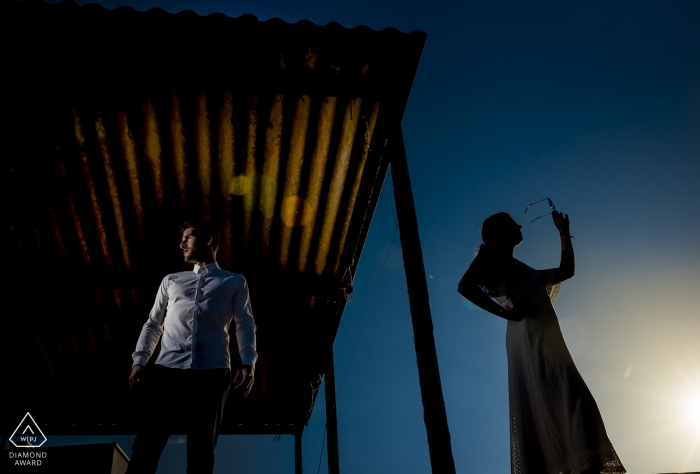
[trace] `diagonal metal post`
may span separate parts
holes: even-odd
[[[408,169],[406,153],[401,129],[399,125],[388,138],[387,147],[390,161],[394,193],[411,314],[420,387],[432,470],[434,474],[452,474],[456,472],[452,453],[450,436],[440,378],[427,285],[414,202]]]
[[[303,427],[302,427],[294,434],[295,448],[295,474],[302,474],[302,439]]]
[[[328,474],[339,474],[339,448],[337,423],[334,370],[333,346],[331,345],[329,349],[328,358],[328,364],[324,378],[325,389],[326,411],[327,450],[328,466]]]

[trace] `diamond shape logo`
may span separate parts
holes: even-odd
[[[28,411],[27,413],[13,433],[9,439],[16,448],[37,448],[43,445],[47,439],[37,424]]]

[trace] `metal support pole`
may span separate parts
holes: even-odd
[[[435,344],[429,298],[414,202],[408,169],[405,148],[401,129],[398,125],[388,140],[389,155],[402,250],[413,329],[415,349],[430,459],[433,473],[455,474],[455,467],[451,447],[451,442],[442,390]]]
[[[302,474],[302,430],[300,430],[294,434],[295,446],[295,474]]]
[[[338,440],[335,391],[334,366],[333,348],[331,344],[327,360],[328,364],[324,378],[325,388],[326,414],[327,447],[328,469],[328,474],[339,474],[339,459]]]

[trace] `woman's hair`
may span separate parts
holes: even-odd
[[[488,250],[505,246],[508,238],[508,232],[512,231],[513,221],[512,217],[506,212],[500,212],[490,216],[484,220],[481,230],[482,241],[476,253],[475,257],[481,254],[481,258],[488,258],[488,263],[484,268],[486,273],[482,274],[482,279],[479,285],[484,292],[491,297],[498,296],[493,287],[495,278],[499,269],[501,269],[503,264],[502,257],[498,252],[488,252]]]
[[[490,216],[484,220],[481,230],[481,234],[483,243],[479,246],[479,252],[489,248],[499,247],[503,245],[506,233],[512,225],[513,219],[507,212],[500,212]]]

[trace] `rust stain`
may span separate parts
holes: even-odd
[[[117,289],[113,289],[113,294],[116,305],[121,308],[122,307],[122,303],[121,292]]]
[[[177,181],[178,189],[181,200],[184,204],[187,200],[186,175],[186,163],[185,140],[184,129],[182,119],[179,95],[176,90],[173,90],[171,100],[170,128],[171,136],[171,145],[173,157],[173,164]]]
[[[67,257],[67,252],[61,229],[58,225],[55,213],[50,199],[46,199],[46,203],[50,218],[54,235],[56,237],[56,241],[63,257]]]
[[[61,162],[59,165],[59,171],[66,188],[67,199],[78,241],[84,261],[90,266],[91,261],[90,254],[83,231],[81,222],[77,212],[73,195],[69,187],[67,176],[64,164]]]
[[[49,356],[43,344],[39,335],[34,331],[34,336],[37,343],[38,344],[48,368],[49,371],[54,382],[59,382],[57,377]]]
[[[343,224],[333,269],[334,274],[338,273],[340,262],[344,249],[359,190],[373,135],[377,119],[379,108],[379,103],[374,103],[370,115],[369,120],[366,124],[366,130],[364,136],[362,153],[360,161],[355,171],[355,176]]]
[[[111,267],[113,264],[109,250],[108,244],[101,211],[98,199],[96,194],[96,190],[89,164],[90,158],[85,146],[85,137],[80,120],[75,109],[73,111],[75,137],[78,145],[78,150],[83,166],[83,172],[93,210],[95,221],[103,255],[107,264]]]
[[[143,109],[144,121],[144,153],[146,160],[150,166],[153,182],[154,191],[158,202],[159,207],[163,207],[164,196],[163,179],[163,168],[161,156],[162,149],[157,116],[149,93],[147,101]]]
[[[69,322],[67,326],[72,346],[76,354],[80,355],[80,350],[77,336],[73,328]]]
[[[328,198],[326,205],[318,248],[315,260],[315,271],[318,276],[324,272],[332,239],[341,199],[343,194],[357,127],[360,116],[360,100],[348,99],[343,122],[340,142],[338,149],[331,180]]]
[[[218,155],[218,171],[224,204],[224,211],[221,226],[221,243],[220,248],[221,260],[227,269],[231,267],[232,259],[229,242],[231,242],[232,236],[232,221],[231,217],[232,207],[232,202],[230,189],[233,180],[234,170],[234,139],[233,112],[234,105],[232,93],[228,91],[224,93],[224,99],[219,112],[218,127],[219,132]]]
[[[210,202],[212,175],[210,136],[210,122],[207,107],[207,97],[201,90],[196,97],[195,134],[195,144],[197,152],[198,172],[202,196],[202,207],[201,205],[202,218],[206,219],[210,219]]]
[[[273,100],[266,132],[266,137],[260,194],[260,209],[263,217],[262,240],[263,259],[267,256],[270,238],[270,233],[273,219],[275,215],[278,189],[278,180],[282,142],[283,110],[283,96],[279,95]]]
[[[44,247],[42,239],[37,229],[33,219],[29,218],[29,224],[31,228],[40,254],[44,254]]]
[[[61,344],[55,327],[52,327],[51,330],[52,338],[55,345],[61,357],[61,358],[65,358],[65,354],[64,352]]]
[[[88,325],[85,325],[86,335],[91,349],[93,352],[96,348],[96,345],[95,340],[93,336],[90,324],[86,324]]]
[[[130,258],[124,223],[121,203],[114,173],[113,164],[108,145],[107,133],[100,115],[99,114],[96,123],[96,130],[102,152],[112,206],[115,217],[123,259],[127,267],[131,266]]]
[[[20,253],[24,253],[24,248],[21,240],[17,234],[16,230],[14,225],[10,222],[9,227],[14,239],[17,246],[18,250]]]
[[[302,227],[298,265],[299,272],[305,271],[313,233],[323,181],[330,143],[331,133],[333,129],[334,119],[337,102],[337,97],[330,97],[322,102],[317,127],[317,138],[312,158],[310,174],[306,195],[307,205],[304,209],[302,219],[305,223]]]
[[[134,208],[140,236],[143,236],[143,209],[141,193],[141,186],[139,174],[137,156],[131,130],[125,113],[121,110],[117,110],[117,126],[120,142],[125,160],[126,168],[130,186]]]
[[[258,117],[258,104],[257,95],[253,94],[249,109],[248,132],[247,155],[244,174],[242,178],[242,183],[237,183],[240,192],[243,196],[244,213],[243,234],[243,238],[244,250],[248,249],[250,231],[254,204],[257,192],[257,183],[258,179],[256,171],[256,148]]]
[[[304,213],[305,200],[298,195],[301,183],[301,176],[304,156],[311,99],[307,96],[301,96],[297,101],[293,119],[291,141],[287,163],[286,174],[281,211],[283,224],[282,229],[280,255],[280,269],[284,271],[287,264],[293,227],[304,224],[302,217]]]

